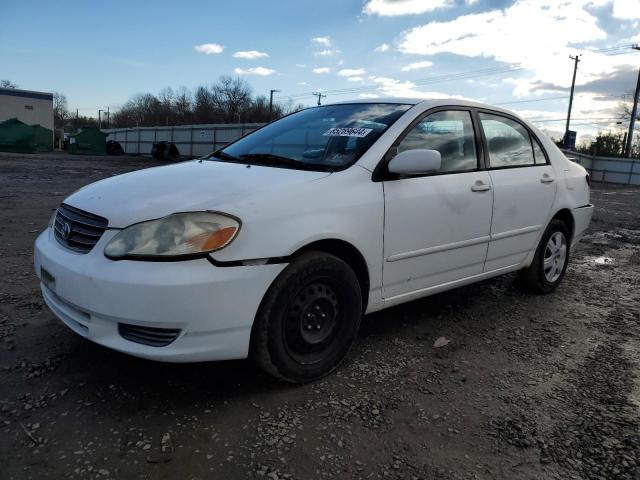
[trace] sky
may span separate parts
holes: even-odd
[[[618,104],[632,97],[640,65],[640,52],[630,47],[640,41],[640,0],[304,0],[166,1],[113,0],[108,2],[0,0],[0,79],[8,79],[25,89],[65,93],[71,110],[95,117],[99,108],[115,110],[135,93],[158,93],[163,87],[193,87],[214,82],[221,75],[240,76],[248,81],[256,94],[269,94],[269,89],[277,89],[275,100],[312,106],[316,100],[311,93],[320,91],[327,95],[323,102],[379,97],[466,98],[504,106],[534,121],[553,135],[564,130],[573,65],[570,55],[580,54],[571,126],[584,136],[606,128],[621,129]]]

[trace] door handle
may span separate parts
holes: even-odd
[[[487,184],[480,180],[477,180],[471,188],[471,191],[476,192],[478,192],[487,191],[491,189],[491,185]]]
[[[554,180],[554,178],[549,175],[550,174],[545,173],[540,180],[541,183],[552,183]]]

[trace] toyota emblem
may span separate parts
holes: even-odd
[[[62,229],[62,235],[63,239],[68,240],[71,234],[71,227],[69,223],[65,222],[63,222]]]

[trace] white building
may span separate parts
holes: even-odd
[[[15,89],[0,88],[0,122],[4,121],[11,118],[15,118],[29,125],[38,124],[53,131],[54,127],[53,104],[53,93],[31,91]]]

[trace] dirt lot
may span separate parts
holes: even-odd
[[[60,201],[76,188],[101,178],[153,165],[146,159],[0,155],[0,479],[116,478],[219,479],[236,478],[367,478],[438,479],[640,478],[640,384],[636,374],[640,357],[640,189],[598,185],[592,191],[597,210],[588,237],[575,250],[565,281],[556,293],[545,297],[521,293],[515,286],[513,274],[367,316],[351,357],[337,373],[313,385],[293,386],[277,383],[246,361],[183,365],[160,364],[129,357],[89,343],[66,328],[44,307],[32,268],[32,243]],[[432,346],[440,335],[452,340],[439,350]]]

